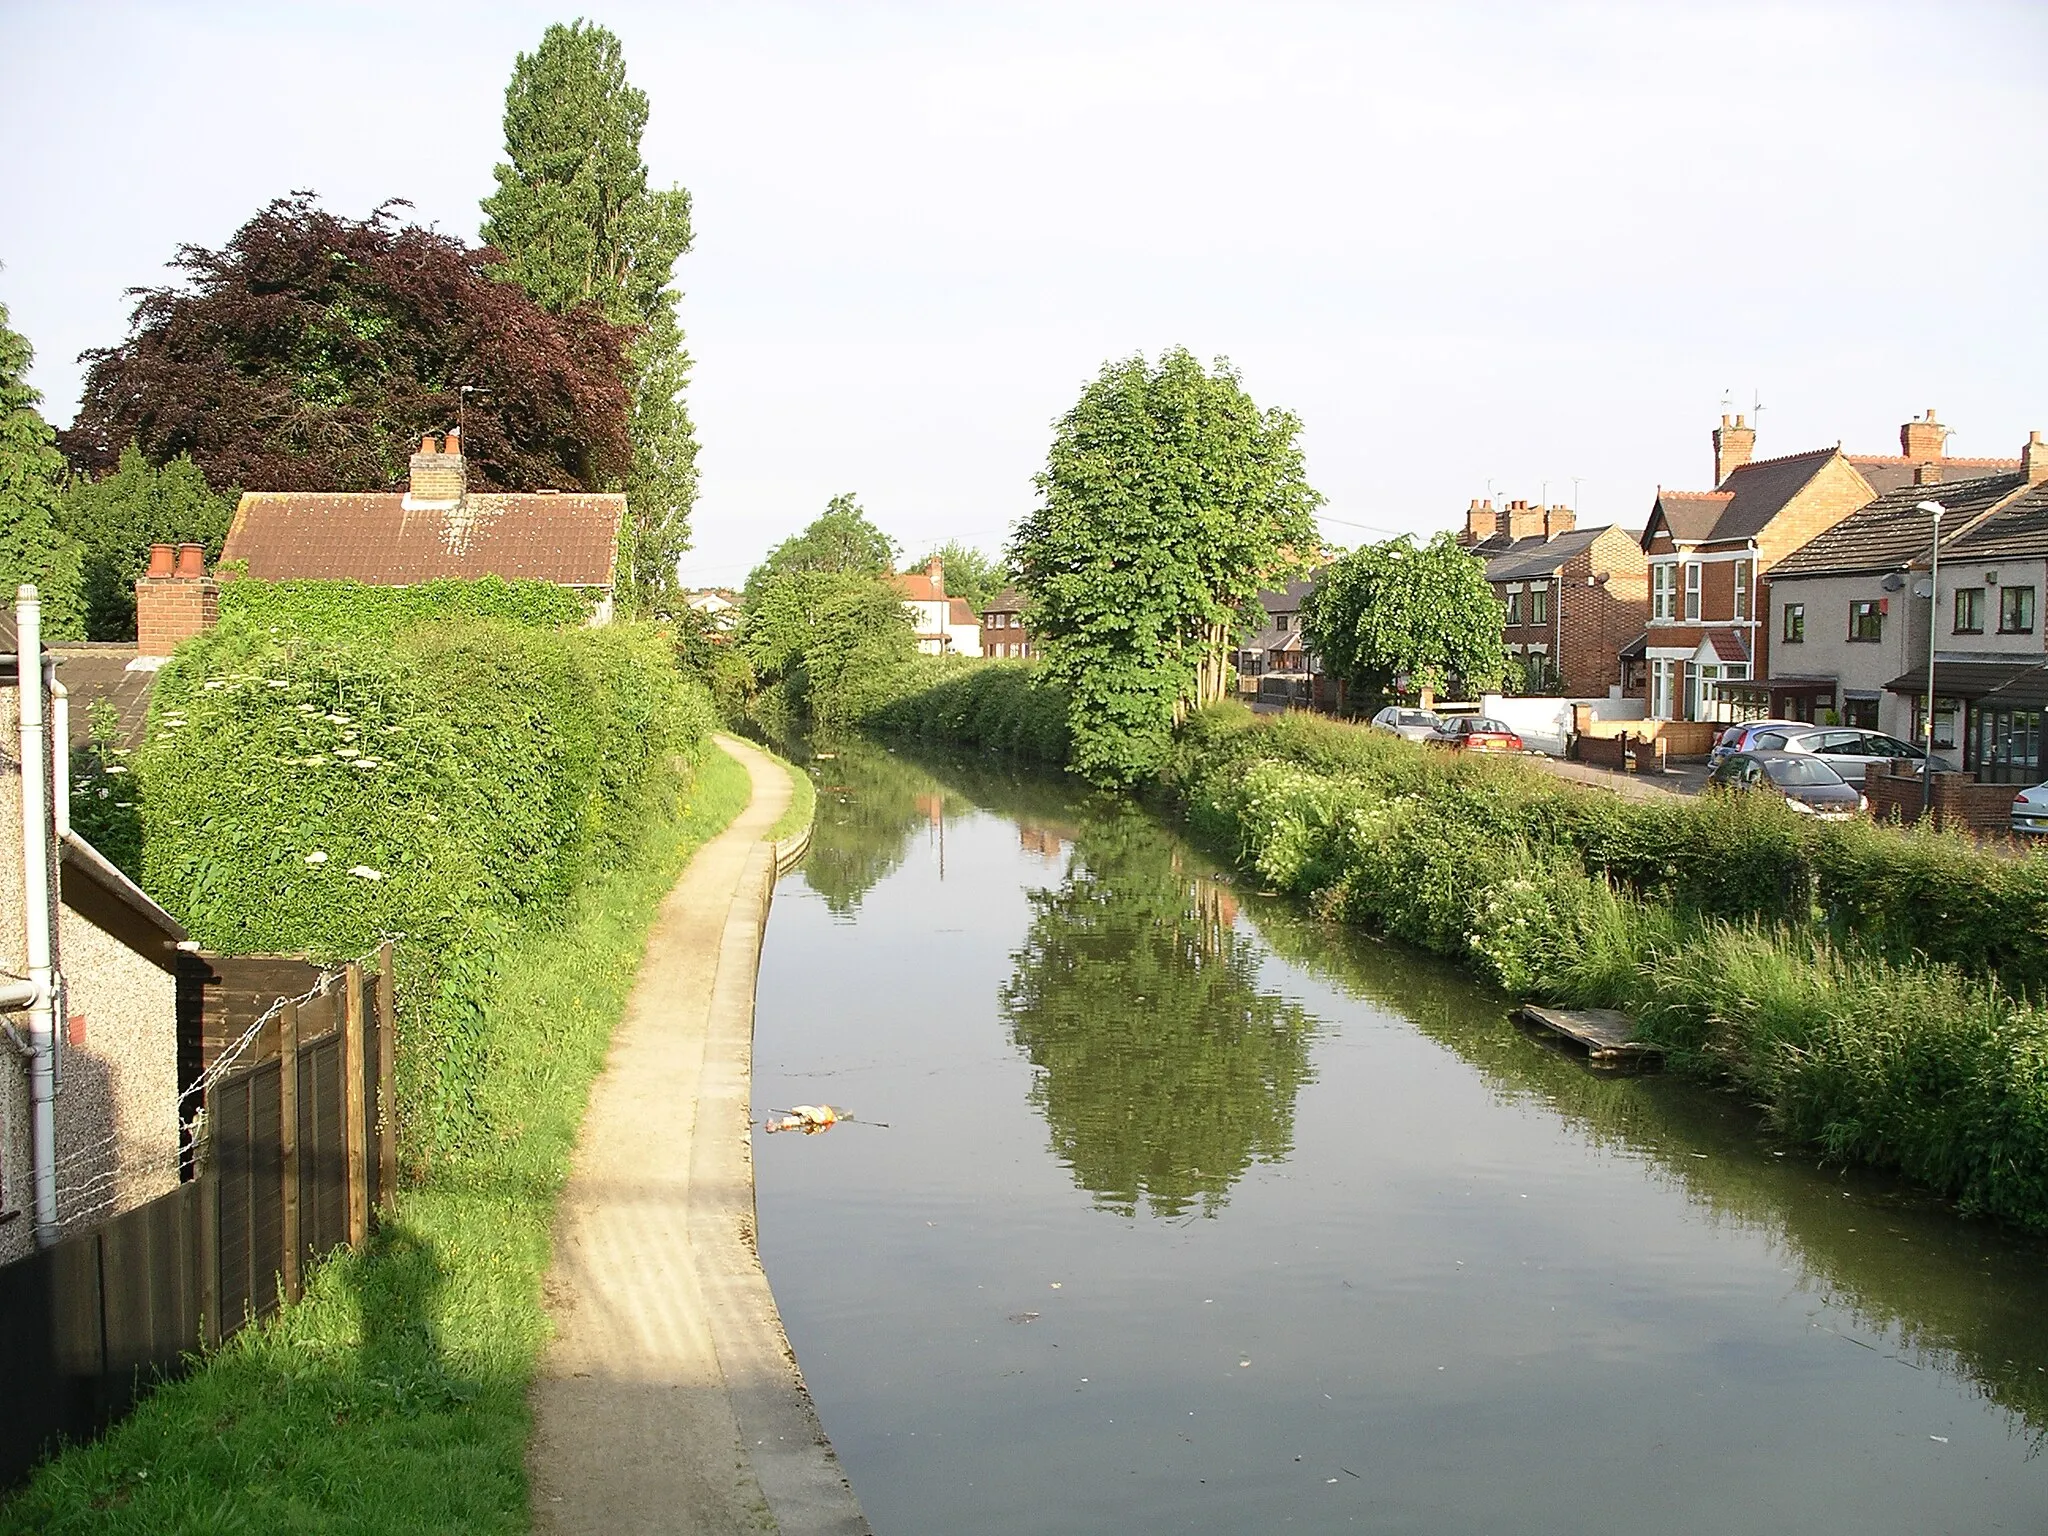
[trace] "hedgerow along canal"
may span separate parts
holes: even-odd
[[[841,1104],[869,1122],[757,1138],[759,1248],[822,1419],[879,1533],[1418,1532],[2036,1532],[2048,1527],[2048,1245],[1961,1219],[1882,1180],[1828,1169],[1771,1141],[1739,1103],[1671,1078],[1604,1078],[1508,1022],[1507,1003],[1440,964],[1319,924],[1230,874],[1146,813],[1047,782],[933,767],[855,744],[810,763],[821,797],[809,860],[781,883],[764,940],[755,1049],[756,1116],[800,1102]]]

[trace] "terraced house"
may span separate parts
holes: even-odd
[[[1630,691],[1646,698],[1648,715],[1659,719],[1712,720],[1771,712],[1811,719],[1821,697],[1832,697],[1836,684],[1826,677],[1788,674],[1772,682],[1770,631],[1765,621],[1764,592],[1778,564],[1887,492],[1920,483],[2017,471],[2017,459],[1947,459],[1946,430],[1931,411],[1901,427],[1901,455],[1848,454],[1839,445],[1765,460],[1752,459],[1757,430],[1742,416],[1725,417],[1713,433],[1714,491],[1659,491],[1640,543],[1649,565],[1650,611],[1645,631],[1621,652]]]
[[[1575,698],[1598,698],[1620,688],[1623,681],[1620,648],[1642,630],[1647,603],[1647,564],[1636,534],[1611,525],[1578,529],[1574,509],[1512,501],[1497,511],[1490,500],[1471,500],[1459,541],[1486,560],[1486,575],[1504,609],[1504,642],[1523,668],[1529,693],[1557,692]]]

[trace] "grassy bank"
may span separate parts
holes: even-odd
[[[792,784],[792,801],[766,835],[769,841],[783,842],[793,838],[811,824],[816,812],[816,789],[809,775],[796,764],[764,747],[785,770]]]
[[[1514,995],[1628,1010],[1680,1071],[1732,1085],[1764,1107],[1781,1130],[1839,1157],[1899,1171],[1977,1212],[2048,1229],[2048,858],[1990,858],[1959,836],[1815,822],[1761,796],[1636,801],[1562,782],[1513,760],[1451,756],[1312,715],[1261,717],[1229,705],[1194,717],[1152,786],[1270,887],[1300,897],[1324,917],[1379,931],[1465,963]],[[1031,696],[1026,682],[979,683],[964,671],[939,679],[926,698],[903,693],[867,717],[873,729],[917,740],[947,739],[997,746],[1017,722],[996,718],[1005,699]]]
[[[694,777],[669,768],[652,777],[636,800],[644,815],[606,861],[571,888],[561,907],[510,928],[476,1006],[487,1049],[470,1097],[476,1124],[457,1152],[434,1159],[364,1255],[342,1255],[315,1270],[305,1299],[268,1325],[247,1330],[185,1380],[163,1388],[100,1443],[59,1456],[0,1511],[0,1532],[523,1532],[529,1528],[523,1457],[530,1427],[525,1395],[546,1333],[540,1292],[554,1201],[564,1181],[587,1094],[624,1005],[655,909],[694,849],[729,823],[749,798],[746,770],[722,752],[708,748]]]

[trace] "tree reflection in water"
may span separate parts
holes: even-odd
[[[1055,1151],[1103,1207],[1128,1215],[1178,1216],[1196,1205],[1205,1216],[1220,1211],[1234,1182],[1255,1162],[1278,1162],[1291,1153],[1295,1096],[1313,1076],[1308,1054],[1314,1023],[1300,1007],[1258,985],[1260,945],[1236,932],[1237,904],[1226,886],[1189,866],[1184,850],[1139,812],[1118,808],[1083,816],[1065,878],[1059,886],[1030,894],[1034,918],[999,1000],[1013,1040],[1039,1071],[1031,1096],[1050,1127]]]

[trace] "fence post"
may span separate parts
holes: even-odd
[[[222,1340],[220,1285],[219,1179],[213,1160],[211,1089],[201,1098],[200,1137],[194,1149],[194,1179],[198,1186],[199,1303],[201,1312],[201,1343],[205,1349],[217,1348]]]
[[[297,1003],[285,1003],[279,1021],[279,1048],[280,1142],[282,1165],[282,1287],[285,1301],[296,1301],[301,1294],[300,1173],[298,1107],[299,1023]]]
[[[369,1202],[366,1186],[366,1126],[364,1068],[364,978],[361,966],[352,960],[344,968],[344,1009],[342,1033],[343,1121],[347,1203],[347,1240],[351,1249],[360,1249],[366,1239]]]
[[[397,1167],[395,1080],[395,1046],[397,1027],[395,1009],[394,944],[387,939],[379,948],[376,987],[376,1004],[378,1017],[377,1108],[377,1184],[381,1209],[388,1214],[396,1207]]]

